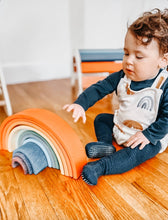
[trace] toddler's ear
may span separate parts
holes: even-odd
[[[159,66],[161,68],[166,68],[164,67],[168,66],[168,53],[165,53],[162,57],[160,61]]]

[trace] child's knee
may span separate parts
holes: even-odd
[[[104,115],[104,113],[100,113],[102,114],[97,115],[94,121],[94,125],[97,126],[95,125],[103,121]]]

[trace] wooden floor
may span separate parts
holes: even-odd
[[[11,153],[0,150],[0,219],[4,220],[8,219],[13,220],[21,219],[25,220],[29,219],[34,220],[47,220],[86,219],[105,219],[110,220],[114,219],[121,220],[119,219],[137,220],[142,219],[149,220],[168,220],[168,149],[161,154],[130,171],[120,175],[114,175],[104,176],[99,179],[97,186],[90,186],[83,182],[81,177],[77,180],[61,175],[59,170],[47,168],[37,175],[24,175],[20,167],[13,169],[11,167]],[[8,86],[10,96],[13,109],[15,113],[28,108],[44,108],[56,113],[69,123],[78,134],[84,146],[88,142],[96,140],[93,125],[93,120],[98,113],[105,112],[113,112],[113,108],[117,106],[117,102],[113,101],[111,106],[111,97],[105,98],[87,111],[87,122],[84,126],[81,121],[74,124],[70,114],[62,110],[63,104],[74,102],[74,92],[70,86],[70,80],[54,80],[50,81],[21,84]],[[0,108],[0,124],[6,116],[2,108]]]

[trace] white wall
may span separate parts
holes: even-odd
[[[123,47],[125,34],[127,30],[127,23],[130,24],[146,10],[150,10],[157,7],[162,9],[168,7],[168,0],[103,0],[85,0],[84,11],[84,48],[118,48]]]
[[[86,0],[69,0],[69,10],[70,32],[70,38],[71,50],[72,50],[76,48],[82,48],[84,44],[84,37],[85,39],[84,30],[84,21],[85,23],[84,16],[85,7],[84,2]]]
[[[144,11],[157,7],[162,8],[168,7],[168,0],[81,0],[1,0],[0,5],[0,61],[4,71],[7,83],[13,83],[52,79],[69,77],[71,72],[72,49],[77,48],[118,48],[123,47],[124,37],[127,27],[127,21],[131,22]]]
[[[7,83],[41,80],[53,78],[67,77],[70,73],[70,59],[71,55],[70,44],[69,9],[69,0],[4,0],[0,5],[0,61],[4,70]]]

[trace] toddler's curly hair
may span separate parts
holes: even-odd
[[[162,11],[160,9],[156,8],[148,12],[144,12],[142,16],[135,20],[128,28],[136,37],[139,41],[140,40],[143,45],[148,45],[154,37],[158,42],[160,51],[162,54],[168,53],[168,8],[167,8]]]

